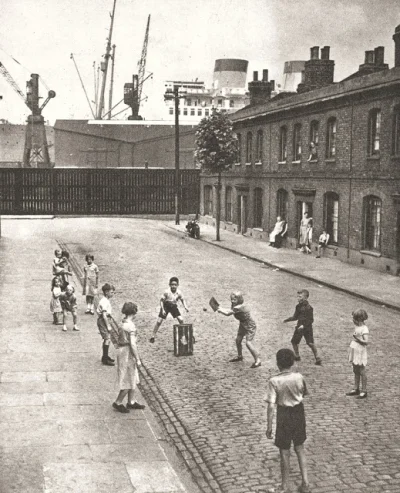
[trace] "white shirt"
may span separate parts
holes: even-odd
[[[112,311],[112,307],[110,302],[109,299],[104,296],[100,301],[98,304],[97,309],[97,313],[100,317],[105,311],[107,315],[111,315]]]
[[[279,374],[271,378],[268,383],[267,393],[265,399],[266,402],[279,405],[280,406],[293,407],[301,403],[304,396],[308,394],[306,384],[303,375],[297,372],[293,372],[290,370],[284,370]]]

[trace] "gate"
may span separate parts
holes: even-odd
[[[65,169],[34,169],[0,168],[0,215],[66,215],[149,214],[173,214],[175,205],[175,169]],[[200,170],[180,170],[180,214],[194,214],[199,212],[200,186]]]

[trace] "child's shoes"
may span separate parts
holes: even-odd
[[[86,308],[85,314],[90,314],[91,312],[92,311],[88,308],[87,310]]]
[[[346,396],[358,396],[360,393],[359,389],[354,389],[351,391],[346,393]]]
[[[361,391],[357,397],[357,399],[363,399],[367,397],[367,392],[365,391]]]
[[[67,331],[67,327],[64,325],[62,329],[62,331],[65,331],[63,332]]]
[[[239,362],[243,360],[243,356],[237,356],[237,357],[230,359],[229,362]]]
[[[73,330],[75,331],[79,331],[81,330],[77,327],[79,326],[74,325]]]
[[[298,492],[301,493],[311,493],[311,490],[309,484],[301,484],[298,488]]]

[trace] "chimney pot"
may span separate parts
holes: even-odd
[[[381,66],[379,65],[384,65],[384,47],[382,46],[378,46],[380,47],[376,47],[374,51],[374,57],[375,65]]]
[[[253,81],[258,81],[258,71],[254,71],[253,74]]]
[[[270,83],[271,91],[274,91],[275,89],[275,80],[271,80]]]
[[[311,60],[315,60],[319,59],[319,46],[315,46],[310,49],[310,58]]]
[[[329,60],[330,54],[330,47],[328,46],[324,46],[321,50],[321,59],[324,60]]]
[[[265,82],[268,82],[268,70],[266,69],[264,69],[263,72],[262,80]]]
[[[393,39],[395,43],[395,58],[394,63],[395,67],[399,67],[400,65],[400,25],[398,25],[395,29],[395,34],[393,35]]]
[[[372,50],[367,50],[369,51],[365,51],[365,64],[373,64],[374,62],[374,51]]]

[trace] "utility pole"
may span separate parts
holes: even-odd
[[[109,106],[108,119],[111,119],[112,102],[113,96],[114,73],[115,63],[115,52],[116,46],[114,43],[112,46],[112,53],[111,58],[112,62],[111,71],[111,76],[109,94]]]
[[[104,108],[105,91],[109,60],[111,56],[111,52],[112,44],[111,46],[114,20],[116,3],[116,0],[114,0],[113,6],[113,10],[111,16],[111,22],[109,34],[107,41],[106,52],[104,56],[104,62],[101,63],[101,69],[103,73],[103,76],[101,89],[99,103],[97,118],[101,120]]]

